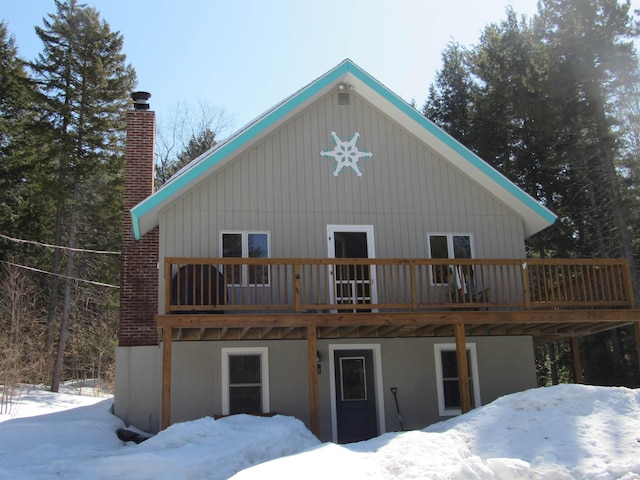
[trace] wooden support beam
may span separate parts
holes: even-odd
[[[326,327],[322,328],[321,333],[320,331],[322,337],[327,337],[331,335],[335,332],[338,332],[338,333],[335,335],[337,339],[339,337],[339,331],[340,327],[338,326],[333,326],[329,327]]]
[[[302,339],[306,338],[306,326],[302,326],[296,327],[290,329],[286,329],[286,331],[280,335],[280,339]]]
[[[584,383],[584,379],[582,373],[582,368],[581,366],[580,355],[578,337],[573,336],[575,337],[571,337],[571,349],[573,361],[572,365],[573,369],[574,383],[579,384]]]
[[[640,370],[640,321],[636,321],[635,324],[635,336],[636,344],[637,356],[638,364],[637,366]]]
[[[362,337],[366,337],[372,334],[376,334],[377,331],[379,327],[378,325],[374,325],[374,326],[365,327],[361,328],[359,333],[361,338]]]
[[[350,327],[345,327],[340,329],[339,334],[340,338],[345,337],[360,329],[362,327],[356,326],[352,326]]]
[[[280,330],[280,338],[282,339],[286,338],[289,333],[294,330],[295,327],[287,327],[289,328],[284,328]]]
[[[454,336],[455,334],[455,330],[454,325],[448,324],[444,324],[446,325],[440,325],[435,328],[433,332],[434,336]]]
[[[424,325],[426,326],[418,327],[416,330],[415,335],[418,336],[433,336],[433,332],[438,327],[435,325]]]
[[[462,413],[468,413],[471,409],[471,398],[469,376],[469,368],[467,358],[465,328],[464,323],[456,323],[455,326],[456,351],[457,357],[461,410]]]
[[[404,326],[400,325],[395,325],[393,326],[389,326],[381,327],[378,331],[378,336],[383,337],[389,335],[394,332],[402,328]]]
[[[317,367],[318,363],[317,354],[317,331],[315,326],[311,325],[307,327],[308,366],[309,388],[310,418],[310,431],[319,438],[320,430],[319,404],[318,385],[318,374]]]
[[[260,333],[259,338],[262,339],[266,338],[268,335],[273,329],[273,327],[268,327],[260,330]]]
[[[521,311],[454,311],[420,312],[334,313],[307,313],[302,316],[298,314],[275,314],[271,313],[199,315],[156,315],[156,322],[159,327],[170,326],[174,328],[222,328],[232,325],[236,327],[250,327],[254,328],[269,327],[295,328],[313,324],[319,327],[346,326],[368,326],[411,325],[419,327],[430,324],[434,325],[451,324],[461,322],[467,325],[498,324],[528,324],[581,323],[602,323],[605,327],[608,323],[612,329],[616,324],[637,322],[640,315],[640,310],[622,309],[609,310],[601,309],[590,309],[588,310],[543,310]]]
[[[487,325],[479,325],[469,329],[469,335],[472,336],[483,335],[481,336],[488,335],[489,335],[489,329]]]
[[[171,359],[172,351],[172,336],[173,332],[171,327],[163,327],[163,350],[162,373],[162,392],[161,421],[161,428],[164,429],[168,428],[170,424],[171,400],[171,367],[172,363]]]

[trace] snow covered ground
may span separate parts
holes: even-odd
[[[141,444],[124,443],[117,438],[115,430],[124,424],[110,413],[112,399],[33,390],[22,395],[11,415],[0,415],[0,479],[15,479],[210,479],[259,480],[270,479],[547,479],[640,479],[640,390],[572,385],[559,385],[506,396],[464,415],[433,425],[425,430],[386,434],[368,441],[342,446],[320,442],[296,419],[289,417],[258,418],[241,415],[215,420],[208,418],[177,424]]]

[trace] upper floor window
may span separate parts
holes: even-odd
[[[472,238],[471,234],[429,234],[428,239],[429,257],[434,259],[463,258],[473,258]],[[447,264],[433,268],[432,277],[433,283],[438,284],[447,284],[450,273],[450,268]]]
[[[270,258],[269,232],[231,231],[226,232],[221,232],[221,256],[224,258]],[[268,265],[234,265],[225,267],[225,276],[227,284],[244,286],[251,285],[258,285],[263,286],[269,284],[269,269]]]

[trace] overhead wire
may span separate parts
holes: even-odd
[[[112,255],[121,255],[121,252],[111,251],[104,251],[88,249],[85,249],[48,244],[40,242],[28,240],[19,239],[8,236],[0,233],[0,237],[15,243],[23,243],[36,245],[45,247],[50,248],[66,250],[83,253],[103,254]]]
[[[15,238],[4,234],[0,233],[0,237],[15,243],[28,244],[49,248],[66,250],[81,253],[86,253],[106,255],[119,255],[122,253],[120,252],[95,250],[89,249],[85,249],[55,245],[34,241]],[[111,288],[119,289],[119,286],[100,282],[73,277],[57,273],[50,272],[33,267],[22,265],[7,261],[0,260],[1,263],[36,272],[59,277],[85,283]]]
[[[100,282],[93,281],[51,272],[39,269],[2,260],[0,260],[0,263],[36,272],[73,280],[75,281],[87,283],[95,285],[100,286],[119,289],[119,286]]]

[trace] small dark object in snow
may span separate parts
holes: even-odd
[[[128,442],[132,441],[138,444],[146,440],[148,437],[143,436],[136,432],[122,428],[116,430],[117,436],[121,441]]]

